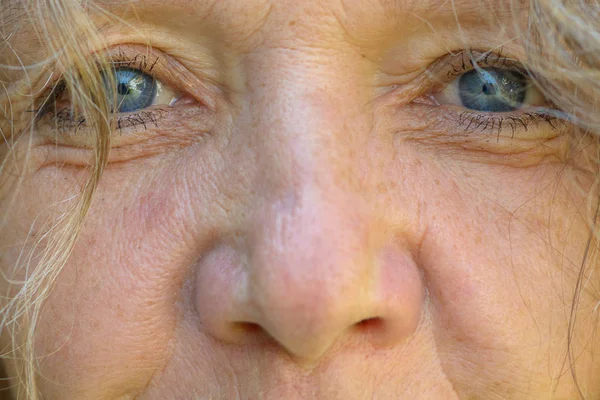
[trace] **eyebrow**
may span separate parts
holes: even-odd
[[[514,7],[519,10],[524,8],[528,8],[532,0],[412,0],[412,2],[408,0],[379,0],[385,5],[389,7],[402,8],[406,9],[421,6],[423,10],[432,10],[451,3],[453,8],[457,10],[470,10],[487,8],[488,12],[490,9],[494,10],[503,7],[507,9]]]
[[[532,0],[379,0],[384,9],[391,12],[406,11],[413,11],[421,13],[433,12],[440,8],[451,4],[457,14],[481,14],[484,8],[486,13],[495,12],[502,10],[507,11],[515,10],[522,11],[528,10]],[[110,10],[122,9],[128,6],[132,6],[141,7],[158,5],[165,6],[165,2],[148,1],[142,0],[95,0],[94,3]],[[215,4],[223,0],[201,0],[197,1],[189,0],[173,0],[167,3],[181,5],[194,3],[194,6],[203,9],[212,9]],[[11,1],[9,0],[0,0],[1,1]]]
[[[399,10],[405,10],[416,11],[426,13],[434,11],[442,6],[452,3],[452,6],[458,14],[476,12],[478,15],[483,5],[489,7],[486,12],[496,11],[502,7],[506,9],[510,9],[511,0],[379,0],[383,8],[392,12]],[[22,0],[0,0],[0,28],[13,25],[25,15],[26,11]],[[148,2],[141,0],[98,0],[94,3],[108,9],[116,9],[134,5],[144,7]],[[512,0],[516,10],[525,11],[529,9],[532,0]],[[211,8],[218,0],[214,1],[204,0],[200,2],[203,7]],[[189,2],[189,0],[173,0],[174,3],[184,3]],[[151,1],[147,6],[154,5]],[[0,32],[2,34],[6,34],[6,32]]]
[[[528,13],[533,0],[372,0],[378,2],[386,13],[400,15],[403,11],[426,18],[430,15],[435,14],[440,17],[437,12],[444,8],[453,12],[445,12],[446,17],[460,20],[464,18],[473,19],[485,19],[489,17],[504,19],[514,17],[513,11]],[[172,0],[168,1],[160,0],[92,0],[93,5],[111,13],[131,7],[141,9],[158,7],[162,8],[172,6],[193,6],[197,15],[207,18],[214,7],[224,0]],[[0,0],[0,46],[11,34],[11,27],[18,27],[26,16],[27,12],[24,0]],[[344,3],[362,0],[340,0]],[[270,0],[261,0],[267,5]]]
[[[9,0],[0,0],[0,28],[3,28],[7,26],[12,26],[16,24],[24,15],[26,11],[21,1]],[[0,31],[0,39],[5,39],[5,35],[11,34],[8,32]]]

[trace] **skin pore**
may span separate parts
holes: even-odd
[[[44,399],[460,399],[571,399],[577,394],[566,351],[571,304],[589,233],[587,203],[595,173],[588,161],[597,152],[591,140],[560,121],[491,118],[483,113],[474,116],[458,105],[440,103],[436,95],[459,76],[471,49],[482,62],[505,68],[509,59],[525,62],[525,54],[513,31],[514,16],[498,1],[290,0],[140,0],[97,2],[120,19],[95,15],[108,54],[122,63],[145,70],[176,94],[176,101],[120,118],[109,160],[78,243],[47,302],[38,327],[39,385]],[[15,279],[24,278],[24,270],[12,271],[22,253],[36,252],[30,239],[42,236],[80,191],[92,153],[84,128],[75,134],[70,122],[43,116],[31,134],[32,148],[28,158],[23,155],[27,140],[18,142],[14,156],[26,165],[0,185],[0,209],[5,209],[17,176],[25,176],[0,238],[0,269]],[[592,276],[581,296],[575,344],[578,385],[591,397],[600,395],[599,367],[594,359],[596,283]],[[26,33],[14,39],[31,61],[44,52]],[[0,279],[2,294],[8,290],[7,281]],[[17,367],[6,361],[9,376]]]

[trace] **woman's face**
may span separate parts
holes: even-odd
[[[500,112],[469,109],[456,91],[471,87],[466,77],[475,58],[479,67],[517,82],[513,59],[526,59],[505,1],[398,1],[188,0],[104,1],[101,5],[123,19],[109,22],[96,15],[107,50],[117,61],[124,84],[128,74],[153,76],[163,85],[162,103],[121,115],[109,161],[77,245],[43,310],[35,349],[40,359],[40,387],[45,399],[317,399],[463,399],[572,398],[577,390],[568,368],[575,361],[580,384],[589,394],[598,394],[598,366],[592,363],[595,295],[595,276],[584,276],[571,358],[566,351],[571,307],[588,237],[586,200],[594,177],[586,161],[596,150],[586,138],[561,128],[562,123],[528,112],[542,100],[535,87],[518,86],[527,92],[521,108]],[[43,247],[33,246],[68,206],[87,178],[90,139],[65,118],[44,117],[32,137],[33,149],[23,168],[0,187],[1,208],[11,206],[1,237],[0,267],[8,277],[25,277],[25,256],[38,257]],[[32,54],[43,51],[21,36],[22,49]],[[24,180],[15,202],[10,190],[19,175]]]

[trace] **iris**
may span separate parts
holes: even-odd
[[[480,68],[467,72],[461,76],[459,82],[459,96],[464,106],[470,109],[483,112],[510,112],[518,109],[522,107],[526,97],[529,82],[527,78],[519,72],[496,68]]]
[[[111,101],[112,104],[116,104],[116,112],[121,113],[135,112],[147,108],[153,104],[157,94],[157,90],[158,86],[156,80],[150,76],[138,70],[130,68],[119,68],[114,70],[114,75],[116,82],[116,101]]]

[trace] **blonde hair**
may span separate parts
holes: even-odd
[[[597,143],[600,132],[600,25],[600,2],[596,0],[536,0],[531,2],[528,37],[525,43],[528,56],[528,65],[534,71],[537,82],[547,97],[568,114],[568,118],[586,134],[593,135]],[[590,289],[587,284],[598,266],[599,237],[598,220],[600,213],[600,200],[592,195],[598,190],[591,190],[588,200],[587,215],[589,219],[590,232],[570,307],[567,343],[567,353],[565,361],[581,398],[586,398],[585,391],[577,379],[576,368],[577,351],[575,348],[578,311],[584,308],[580,303],[581,297],[585,291]],[[600,159],[600,146],[596,146],[596,152],[589,162],[589,168],[597,174],[593,187],[597,188],[600,182],[600,171],[597,166]],[[597,320],[597,304],[594,308],[593,318]],[[589,346],[584,342],[583,347]]]
[[[94,4],[79,0],[18,0],[18,6],[8,0],[2,0],[5,4],[0,5],[0,27],[4,36],[4,46],[9,49],[9,37],[19,29],[34,29],[37,39],[49,50],[46,62],[32,66],[20,64],[21,86],[4,87],[6,99],[17,96],[33,98],[38,90],[37,83],[28,79],[30,70],[51,67],[63,71],[63,77],[75,107],[83,112],[88,125],[95,128],[94,162],[89,169],[89,179],[69,211],[56,221],[47,234],[37,239],[34,248],[41,248],[41,255],[32,268],[33,259],[23,256],[14,268],[29,271],[23,282],[10,282],[14,294],[9,294],[5,303],[0,303],[0,334],[10,336],[11,348],[0,356],[22,359],[16,376],[17,398],[40,399],[36,383],[37,361],[34,349],[36,326],[43,303],[72,252],[108,157],[113,122],[106,89],[98,66],[109,66],[100,53],[89,58],[90,49],[102,49],[96,28],[88,16],[89,8]],[[567,112],[576,124],[591,132],[600,132],[600,114],[598,110],[600,89],[600,3],[596,0],[531,0],[529,24],[521,35],[528,51],[527,62],[540,86],[551,100]],[[14,148],[18,140],[26,140],[34,129],[35,117],[31,119],[22,132],[11,132],[19,116],[9,114],[0,117],[0,132],[9,148]],[[10,153],[0,162],[0,178],[10,169],[19,169]],[[573,302],[572,322],[568,332],[573,333],[579,293],[584,289],[579,282]],[[596,199],[590,199],[591,231],[596,234]],[[586,265],[595,265],[595,257],[590,255],[581,267],[580,282],[588,275]],[[16,74],[14,66],[0,66],[0,79],[4,74]],[[5,33],[6,27],[17,26],[16,21],[21,21],[20,27]],[[594,236],[590,235],[590,248],[595,248]],[[6,219],[2,219],[0,229],[5,229]],[[18,55],[14,53],[14,59],[20,62]]]
[[[83,224],[97,186],[105,166],[110,147],[111,113],[103,80],[98,65],[107,64],[100,54],[89,59],[90,49],[99,48],[98,37],[95,27],[90,20],[83,4],[78,1],[64,0],[48,0],[45,5],[36,1],[23,1],[18,15],[12,15],[13,19],[22,20],[29,18],[38,40],[46,46],[52,56],[35,68],[45,68],[47,64],[53,64],[54,68],[63,71],[63,79],[71,95],[74,107],[83,111],[95,134],[94,161],[89,170],[89,178],[83,188],[81,194],[71,206],[71,210],[60,217],[32,247],[41,249],[41,254],[34,268],[30,268],[31,257],[20,257],[21,262],[15,266],[15,270],[25,268],[29,273],[23,282],[11,282],[18,290],[1,309],[0,332],[7,331],[11,340],[11,350],[2,356],[16,357],[22,360],[21,367],[17,372],[17,398],[39,399],[36,382],[37,361],[35,356],[34,341],[37,323],[43,303],[48,296],[55,281],[69,258]],[[21,63],[26,78],[24,87],[16,87],[11,91],[33,97],[36,87],[28,78],[28,68]],[[5,138],[10,148],[15,147],[17,141],[28,137],[23,133],[34,129],[35,119],[34,115],[24,132]],[[5,131],[7,124],[12,131],[14,115],[8,115],[1,128]],[[14,159],[6,157],[0,166],[0,174],[8,169],[8,164]],[[80,37],[88,37],[90,41],[82,41]],[[2,227],[7,223],[3,218]],[[7,9],[8,13],[17,11]]]

